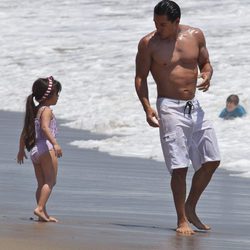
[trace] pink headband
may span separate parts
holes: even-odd
[[[48,87],[46,91],[43,96],[39,101],[40,102],[48,98],[49,94],[51,93],[53,82],[53,78],[51,75],[49,78],[48,76],[48,80],[49,84],[48,82]]]

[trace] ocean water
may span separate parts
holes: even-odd
[[[108,135],[107,139],[86,141],[72,141],[72,144],[82,148],[94,148],[114,155],[131,156],[153,159],[163,161],[159,140],[158,129],[151,128],[146,124],[144,112],[135,93],[134,84],[134,63],[138,42],[141,37],[154,30],[153,15],[153,8],[158,1],[139,0],[101,0],[97,1],[85,0],[32,0],[17,1],[0,0],[0,11],[1,33],[0,41],[1,53],[0,70],[1,74],[0,89],[1,99],[0,110],[24,111],[25,99],[30,92],[33,81],[37,78],[52,75],[62,83],[63,89],[58,104],[53,108],[57,117],[69,120],[65,126],[87,130]],[[215,126],[221,151],[222,161],[221,167],[235,172],[235,174],[250,178],[250,159],[249,152],[250,132],[250,115],[240,119],[225,121],[218,118],[219,113],[225,105],[225,100],[229,94],[235,93],[239,95],[241,103],[250,114],[250,86],[248,82],[250,78],[250,58],[248,53],[250,49],[250,28],[248,18],[250,14],[250,0],[222,0],[218,1],[202,0],[179,1],[176,2],[182,7],[182,14],[181,23],[201,28],[205,34],[211,61],[214,68],[214,74],[210,89],[207,93],[197,92],[197,96]],[[155,106],[156,96],[155,84],[149,76],[149,87],[151,104]]]

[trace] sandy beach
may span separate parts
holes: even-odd
[[[208,232],[198,231],[192,236],[183,236],[175,233],[176,217],[169,183],[170,177],[165,167],[164,163],[136,158],[115,157],[95,150],[84,150],[68,145],[73,140],[98,138],[104,135],[95,135],[85,131],[72,129],[63,126],[59,127],[58,140],[63,149],[63,156],[60,160],[57,184],[49,201],[47,208],[50,214],[60,219],[59,223],[39,223],[33,215],[33,210],[35,206],[35,194],[36,182],[31,161],[27,160],[24,165],[18,166],[15,159],[18,148],[18,139],[23,120],[23,113],[0,111],[0,150],[1,154],[0,175],[0,250],[78,249],[89,250],[178,250],[182,249],[209,250],[226,249],[224,250],[250,249],[250,179],[240,178],[225,170],[219,169],[202,197],[197,211],[203,221],[211,226],[212,230]],[[190,169],[187,182],[190,187],[190,177],[194,170]]]

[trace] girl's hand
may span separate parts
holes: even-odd
[[[27,158],[26,154],[24,150],[21,150],[20,152],[20,149],[17,155],[17,163],[22,164],[24,163],[24,158],[26,158],[27,160]]]
[[[55,153],[56,157],[60,158],[62,155],[62,150],[59,144],[54,144],[53,146]]]

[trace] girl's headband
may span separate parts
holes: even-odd
[[[48,87],[46,91],[43,96],[39,101],[40,102],[46,99],[47,99],[50,94],[52,90],[53,81],[53,77],[51,75],[49,78],[48,76],[48,80],[49,84],[48,82]]]

